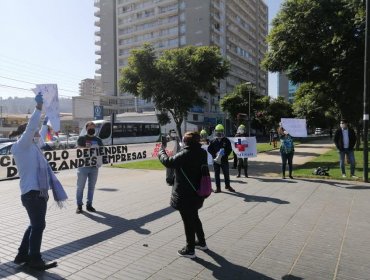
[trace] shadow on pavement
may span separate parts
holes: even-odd
[[[229,192],[224,192],[230,195],[234,195],[235,196],[244,198],[244,201],[249,202],[262,202],[267,203],[265,202],[270,202],[278,204],[287,204],[291,203],[289,201],[281,200],[277,198],[268,197],[260,196],[248,195],[243,193],[237,192],[233,193]]]
[[[114,188],[97,188],[96,190],[102,191],[113,192],[118,191],[118,189]]]
[[[274,183],[272,182],[279,183],[297,183],[299,182],[295,181],[295,177],[294,179],[290,179],[288,176],[286,179],[278,178],[272,178],[262,177],[264,178],[257,177],[259,178],[254,178],[257,180],[263,182],[269,182]],[[253,178],[252,176],[251,178]]]
[[[250,280],[271,280],[275,279],[255,271],[239,265],[234,264],[229,261],[222,256],[210,250],[203,251],[216,261],[218,265],[212,263],[203,259],[199,258],[195,258],[194,261],[211,271],[214,279],[231,280],[247,279]],[[290,275],[287,275],[281,278],[284,280],[299,280],[303,278],[301,278]]]
[[[112,228],[106,230],[59,246],[42,252],[43,257],[47,260],[50,260],[56,258],[60,258],[87,248],[88,247],[95,245],[101,242],[112,238],[130,230],[133,230],[140,234],[150,234],[149,230],[142,228],[145,224],[161,218],[175,211],[172,207],[165,208],[136,219],[126,219],[121,217],[98,211],[94,214],[84,212],[85,216],[97,222],[107,225]],[[36,272],[37,276],[37,279],[65,279],[56,274],[51,273],[47,271],[41,272],[32,270],[25,266],[20,266],[16,265],[12,262],[8,262],[0,264],[0,277],[8,277],[17,273],[22,272],[33,276]]]
[[[302,179],[300,178],[301,181],[316,182],[329,185],[330,186],[331,186],[348,189],[357,190],[365,190],[370,189],[370,184],[365,185],[365,183],[362,184],[364,185],[360,185],[360,183],[353,184],[349,182],[343,181],[332,181],[328,179],[329,180],[311,179]]]

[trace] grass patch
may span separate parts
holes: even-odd
[[[363,150],[355,151],[355,157],[356,163],[355,174],[359,179],[352,179],[350,176],[350,165],[345,163],[347,177],[342,179],[342,174],[339,165],[339,155],[337,149],[332,150],[319,156],[313,160],[302,165],[293,170],[294,176],[299,177],[317,178],[321,178],[341,180],[363,181]],[[313,175],[312,173],[314,169],[320,167],[325,167],[323,166],[330,167],[329,176],[323,176]]]
[[[164,170],[165,168],[158,159],[149,159],[147,160],[137,161],[124,163],[111,165],[113,166],[111,167],[118,168],[137,169],[157,170]]]

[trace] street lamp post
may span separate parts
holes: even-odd
[[[368,106],[368,102],[367,98],[370,93],[370,84],[369,86],[370,78],[369,79],[370,71],[369,67],[370,47],[369,38],[370,18],[369,20],[370,12],[370,5],[369,0],[366,0],[366,12],[365,47],[364,71],[364,82],[363,105],[363,140],[364,144],[363,153],[364,164],[363,173],[364,182],[368,182],[368,127],[369,117]]]
[[[248,86],[248,135],[250,138],[251,124],[251,97],[250,99],[251,95],[251,87],[252,83],[251,82],[247,82],[244,84]]]

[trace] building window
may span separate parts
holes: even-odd
[[[194,121],[198,121],[198,114],[193,114],[193,119]]]

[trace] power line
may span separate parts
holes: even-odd
[[[0,87],[4,87],[9,88],[20,90],[32,92],[34,92],[30,89],[24,88],[12,86],[1,84],[0,83]],[[71,96],[61,95],[58,96],[63,97],[71,98]]]

